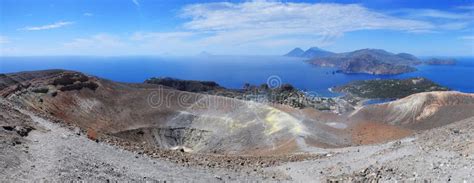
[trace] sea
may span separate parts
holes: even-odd
[[[305,63],[304,59],[276,56],[204,56],[176,57],[170,56],[166,57],[148,56],[96,57],[90,56],[47,56],[43,57],[0,57],[0,73],[6,73],[50,69],[60,69],[73,70],[119,82],[140,83],[151,77],[170,77],[180,79],[191,80],[214,81],[223,87],[241,89],[245,83],[256,85],[267,83],[272,86],[288,83],[302,90],[309,92],[313,95],[328,97],[340,96],[341,94],[331,92],[328,88],[345,84],[356,80],[379,79],[400,79],[414,77],[425,77],[453,90],[470,93],[474,93],[474,58],[462,57],[454,59],[458,60],[456,65],[419,65],[416,72],[394,75],[347,74],[336,73],[336,68],[318,67]]]

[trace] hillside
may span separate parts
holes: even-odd
[[[353,121],[376,121],[381,123],[404,127],[405,128],[420,130],[421,129],[425,130],[446,125],[454,121],[462,120],[474,116],[474,94],[468,94],[457,92],[442,92],[437,91],[433,92],[427,92],[415,94],[392,102],[375,105],[370,105],[354,112],[350,117]]]
[[[406,79],[383,79],[369,80],[355,81],[342,86],[334,87],[332,89],[333,91],[352,95],[358,97],[366,98],[371,99],[396,99],[403,98],[416,93],[435,91],[448,91],[449,89],[445,87],[439,85],[428,79],[424,78],[410,78]]]
[[[296,48],[292,50],[283,56],[295,57],[308,58],[324,57],[334,55],[334,53],[329,51],[324,50],[317,47],[312,47],[304,51],[300,48]]]
[[[300,48],[295,48],[283,56],[292,57],[302,57],[304,53],[304,52],[305,51]]]
[[[388,74],[398,74],[416,71],[416,69],[411,66],[417,65],[421,63],[417,58],[412,55],[405,53],[394,54],[384,50],[376,49],[364,49],[351,52],[335,54],[330,56],[314,58],[306,62],[316,66],[329,67],[335,67],[339,69],[339,72],[350,74],[353,73],[362,73],[379,75]]]

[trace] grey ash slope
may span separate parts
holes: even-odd
[[[382,144],[351,147],[331,150],[332,155],[327,158],[307,161],[290,163],[274,168],[268,168],[272,170],[276,169],[286,173],[297,182],[303,182],[314,181],[327,182],[328,180],[342,182],[452,182],[470,182],[474,176],[474,145],[472,141],[472,136],[474,133],[474,118],[472,117],[446,126],[419,133],[410,137],[387,143]]]
[[[469,181],[474,175],[474,160],[472,156],[474,149],[470,138],[474,132],[474,118],[466,119],[452,124],[448,126],[421,133],[409,138],[383,144],[352,147],[336,149],[327,149],[325,156],[317,159],[283,164],[266,168],[256,174],[213,168],[183,167],[177,164],[122,150],[102,142],[96,143],[70,130],[43,118],[26,111],[17,110],[16,114],[26,117],[27,123],[40,130],[35,130],[26,137],[13,137],[21,140],[21,145],[11,146],[12,139],[2,136],[10,132],[0,129],[2,137],[0,162],[5,162],[8,167],[2,167],[0,173],[3,181],[70,181],[74,180],[101,181],[151,181],[155,180],[211,182],[216,181],[257,181],[268,180],[261,175],[279,175],[276,180],[289,180],[301,182],[308,181],[317,181],[324,182],[328,180],[363,181],[373,180],[384,181],[403,181],[416,182],[426,180],[445,182],[449,180],[457,182]],[[0,104],[6,104],[2,98]]]
[[[7,120],[0,118],[0,163],[0,181],[5,182],[67,182],[71,181],[104,182],[114,181],[129,182],[154,181],[202,182],[248,180],[253,181],[263,181],[263,177],[220,169],[206,169],[194,167],[187,167],[166,161],[155,159],[109,145],[105,143],[92,141],[78,130],[72,130],[60,123],[57,123],[28,111],[16,107],[3,99],[0,99],[1,116],[7,117]],[[14,131],[5,130],[4,126],[16,126],[31,127],[35,129],[22,138]]]

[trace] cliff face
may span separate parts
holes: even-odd
[[[416,71],[417,70],[411,66],[421,63],[418,59],[412,55],[404,53],[396,54],[391,53],[384,50],[374,49],[364,49],[346,53],[342,53],[324,57],[318,58],[313,59],[308,61],[309,63],[317,66],[330,67],[336,67],[340,69],[339,71],[343,73],[362,73],[379,75],[388,74],[398,74]]]

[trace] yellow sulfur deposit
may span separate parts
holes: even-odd
[[[269,126],[265,132],[266,135],[270,135],[283,129],[288,129],[292,134],[297,135],[303,135],[306,133],[304,129],[304,126],[296,119],[290,115],[288,114],[273,108],[270,108],[270,110],[267,114],[265,120],[266,125]]]

